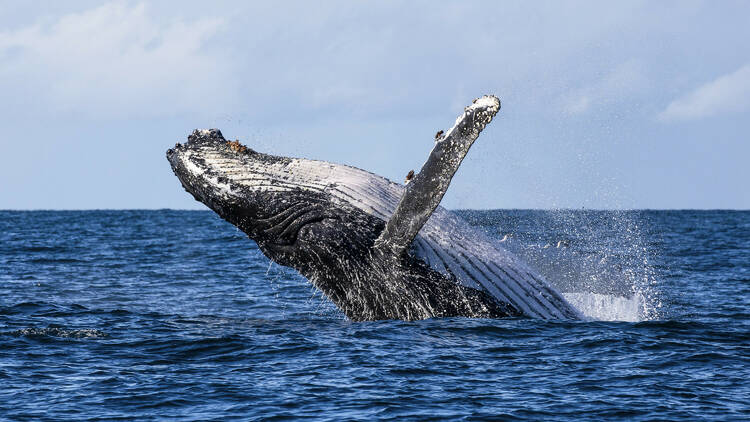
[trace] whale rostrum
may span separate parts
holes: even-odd
[[[514,255],[502,248],[500,242],[473,228],[459,217],[439,206],[452,178],[474,141],[500,109],[500,102],[495,96],[482,96],[467,107],[449,130],[437,133],[434,147],[424,165],[404,186],[358,168],[321,161],[269,155],[257,152],[235,141],[227,141],[218,129],[195,130],[184,144],[177,144],[167,151],[167,158],[185,190],[254,240],[264,255],[278,264],[294,268],[320,290],[352,320],[402,319],[409,320],[448,316],[482,317],[524,316],[547,319],[577,319],[583,316],[536,272]]]

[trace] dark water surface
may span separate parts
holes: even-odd
[[[455,319],[350,323],[294,271],[269,263],[249,239],[210,212],[169,211],[0,212],[0,420],[281,420],[288,419],[339,420],[483,420],[487,419],[532,420],[748,420],[750,416],[750,212],[713,211],[553,212],[529,211],[465,211],[460,214],[498,238],[537,267],[589,315],[614,321],[551,322],[526,319],[486,320]]]

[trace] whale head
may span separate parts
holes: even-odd
[[[188,192],[223,218],[238,227],[257,243],[263,253],[280,264],[294,267],[311,280],[331,279],[331,275],[314,274],[322,268],[330,272],[352,273],[354,265],[361,265],[385,223],[344,202],[335,200],[327,191],[331,184],[330,171],[334,165],[326,162],[275,156],[257,152],[235,141],[227,141],[218,129],[203,129],[192,132],[186,143],[178,144],[167,151],[167,157],[175,174]],[[335,292],[326,291],[331,297]]]

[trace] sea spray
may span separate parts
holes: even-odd
[[[626,211],[561,210],[535,211],[497,210],[493,211],[460,211],[461,215],[474,225],[484,227],[487,233],[499,239],[504,247],[517,254],[538,270],[576,306],[587,317],[600,320],[640,321],[660,318],[662,301],[655,287],[658,277],[657,271],[651,263],[651,257],[659,252],[655,239],[657,235],[650,229],[648,212]]]

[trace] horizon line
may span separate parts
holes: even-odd
[[[579,208],[563,207],[558,208],[445,208],[451,211],[494,211],[498,210],[511,211],[750,211],[750,208],[589,208],[583,207]],[[0,212],[59,212],[112,211],[180,211],[213,212],[210,208],[201,209],[173,208],[164,208],[56,208],[34,208],[0,209]]]

